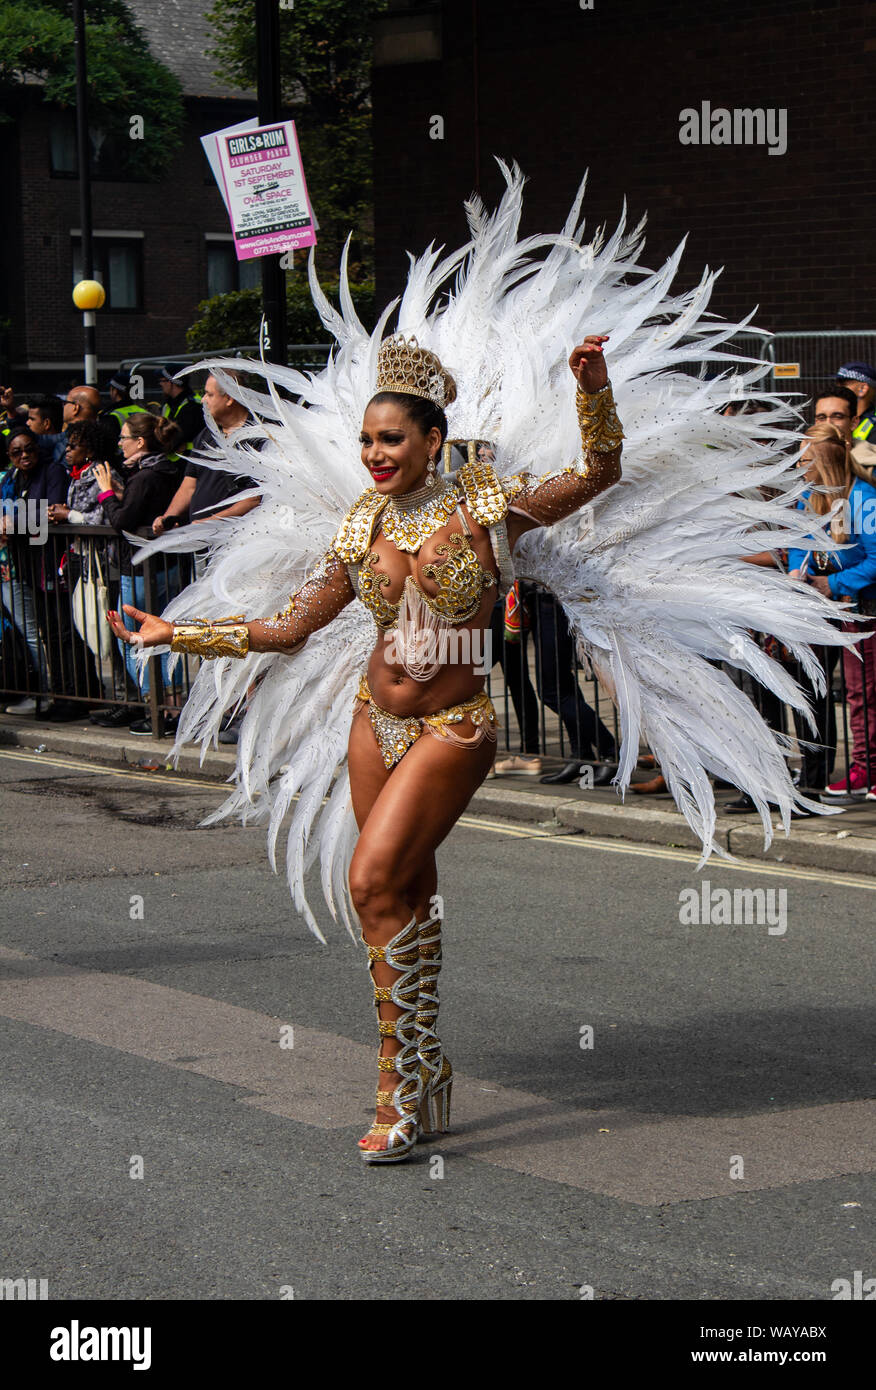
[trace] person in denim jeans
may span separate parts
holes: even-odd
[[[140,609],[146,607],[145,575],[132,569],[132,548],[123,533],[127,531],[151,537],[154,519],[164,514],[179,485],[183,464],[178,457],[171,458],[181,441],[181,431],[172,421],[144,412],[127,416],[120,431],[119,444],[124,460],[126,479],[121,496],[107,464],[96,464],[95,472],[102,489],[98,496],[108,523],[120,533],[120,610],[126,602]],[[179,565],[176,561],[166,569],[162,566],[154,569],[154,606],[160,612],[181,587]],[[139,683],[139,672],[131,646],[119,640],[119,644],[130,676],[135,686]],[[169,696],[171,704],[181,704],[181,674],[178,664]],[[151,734],[151,723],[144,719],[131,724],[131,733]],[[169,688],[167,655],[161,657],[162,681]],[[148,666],[143,672],[142,687],[145,696],[150,691]],[[135,627],[134,621],[125,615],[126,626]]]
[[[876,614],[876,488],[853,474],[847,430],[827,424],[809,429],[799,465],[807,468],[807,481],[819,482],[814,455],[831,450],[841,456],[842,483],[832,488],[833,496],[814,491],[802,498],[800,503],[824,518],[824,524],[829,524],[833,538],[846,544],[844,549],[827,554],[790,550],[789,555],[789,575],[809,582],[828,598],[853,600],[859,613]],[[876,625],[872,622],[842,622],[843,630],[860,634],[861,639],[853,650],[843,650],[843,664],[853,748],[847,775],[826,787],[827,796],[862,796],[876,788]],[[837,509],[831,517],[831,503]]]

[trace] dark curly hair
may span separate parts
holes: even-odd
[[[89,460],[108,463],[114,456],[115,450],[104,428],[95,421],[73,422],[67,431],[67,444],[74,447],[81,445],[85,447]]]

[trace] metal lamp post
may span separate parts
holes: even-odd
[[[255,0],[257,67],[258,119],[260,126],[272,124],[280,119],[279,14],[278,0]],[[280,263],[280,256],[275,254],[261,257],[263,308],[267,331],[262,346],[266,359],[286,366],[288,353],[285,292],[285,273]]]
[[[72,0],[76,66],[76,114],[80,204],[81,267],[82,279],[74,291],[74,302],[84,311],[85,353],[85,384],[97,386],[97,364],[94,309],[101,307],[105,298],[102,286],[96,285],[102,296],[98,303],[93,293],[83,287],[97,284],[94,279],[89,137],[87,103],[87,69],[85,23],[85,0]],[[76,297],[81,289],[85,300],[94,301],[87,304]]]

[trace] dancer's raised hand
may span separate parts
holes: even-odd
[[[126,627],[120,615],[114,611],[108,612],[107,618],[114,634],[128,644],[149,647],[171,643],[173,636],[173,625],[155,616],[138,609],[128,604],[123,604],[123,610],[141,626],[135,632]]]
[[[581,391],[592,394],[606,385],[608,378],[603,349],[603,344],[608,341],[608,335],[588,335],[581,344],[573,349],[569,359],[569,365],[578,382]]]

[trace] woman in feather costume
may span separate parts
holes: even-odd
[[[251,409],[262,451],[251,450],[245,468],[258,481],[262,505],[234,523],[204,522],[146,545],[139,556],[211,543],[207,573],[157,617],[127,607],[140,628],[132,633],[111,613],[113,632],[141,648],[140,661],[155,647],[206,656],[179,724],[174,752],[196,737],[205,752],[228,708],[250,696],[238,744],[237,787],[205,824],[232,814],[269,821],[272,866],[281,823],[293,804],[286,866],[294,901],[323,941],[304,893],[304,872],[319,856],[325,900],[350,928],[349,894],[367,946],[380,1034],[377,1119],[359,1147],[367,1163],[406,1159],[420,1134],[448,1127],[452,1071],[437,1034],[441,930],[434,852],[457,821],[494,760],[495,713],[484,688],[483,638],[496,597],[519,571],[550,587],[564,606],[577,639],[618,705],[623,741],[617,783],[627,786],[642,737],[648,740],[683,813],[711,853],[716,811],[708,772],[732,781],[752,798],[771,837],[770,803],[777,804],[787,833],[796,795],[779,742],[715,661],[729,660],[805,713],[806,701],[786,672],[763,653],[748,630],[770,630],[797,656],[817,690],[824,678],[807,645],[849,641],[829,625],[835,606],[805,586],[742,563],[741,556],[803,538],[793,464],[781,450],[792,438],[793,411],[773,397],[767,415],[721,417],[728,381],[706,382],[678,371],[688,361],[747,361],[718,350],[743,325],[703,322],[714,276],[677,299],[668,292],[682,249],[656,274],[638,265],[642,229],[583,244],[582,187],[561,234],[518,240],[523,176],[501,164],[508,190],[491,218],[477,199],[467,205],[472,241],[442,261],[432,248],[412,264],[394,335],[383,338],[392,303],[370,336],[357,319],[341,268],[341,316],[326,302],[310,266],[312,297],[339,347],[315,377],[262,363],[269,395],[246,390],[225,376],[231,361],[209,363],[222,386]],[[468,461],[451,478],[437,469],[449,429],[467,445]],[[218,439],[212,464],[239,475],[242,460]],[[749,393],[766,370],[749,362],[733,389]],[[614,390],[626,431],[624,481],[619,484],[621,440]],[[373,484],[361,494],[356,451]],[[602,350],[611,334],[613,387]],[[452,293],[434,309],[436,294],[453,277]],[[273,617],[247,621],[244,613],[274,610]],[[765,483],[777,494],[765,502],[756,487]],[[490,439],[493,463],[476,446]]]

